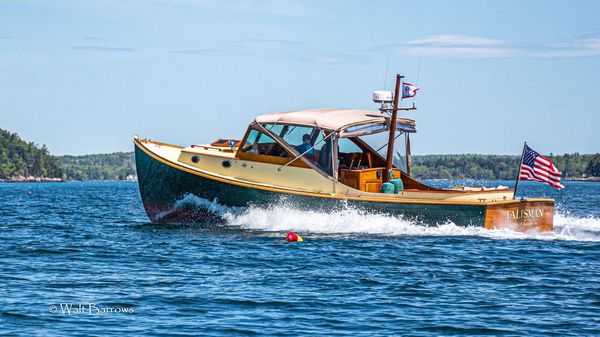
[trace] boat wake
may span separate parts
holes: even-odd
[[[565,212],[555,213],[553,232],[545,233],[534,232],[524,233],[512,231],[507,229],[495,230],[489,230],[474,226],[468,227],[458,226],[451,222],[440,224],[428,224],[383,214],[368,213],[348,206],[342,211],[337,210],[333,212],[305,210],[295,208],[283,202],[269,207],[229,207],[219,204],[217,200],[211,201],[187,193],[183,199],[177,202],[175,207],[198,207],[209,211],[217,217],[227,226],[248,230],[282,233],[291,230],[307,235],[339,235],[364,234],[390,236],[475,236],[496,239],[524,239],[586,241],[600,242],[600,218],[594,217],[578,217]]]

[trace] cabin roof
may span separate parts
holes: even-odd
[[[313,109],[311,110],[305,110],[289,112],[280,112],[261,115],[256,117],[256,122],[261,123],[272,123],[285,124],[302,125],[337,131],[353,126],[371,123],[384,123],[387,116],[379,112],[366,110],[330,109]]]

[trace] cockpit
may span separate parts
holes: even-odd
[[[387,150],[387,140],[384,136],[389,132],[389,118],[377,112],[358,110],[341,110],[321,109],[259,116],[249,127],[238,153],[242,159],[260,159],[272,163],[280,163],[283,169],[288,165],[312,168],[327,176],[348,186],[366,192],[380,192],[386,165],[385,154]],[[415,133],[416,129],[414,119],[400,118],[396,124],[394,166],[389,174],[393,177],[401,179],[413,187],[420,189],[428,189],[428,187],[410,179],[410,134]]]

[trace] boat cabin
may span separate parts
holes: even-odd
[[[387,148],[387,143],[376,149],[371,146],[366,138],[380,134],[387,135],[389,131],[390,117],[379,112],[363,110],[317,109],[283,113],[275,113],[258,116],[250,125],[237,150],[236,157],[240,159],[281,165],[279,171],[283,170],[288,166],[311,168],[325,176],[360,191],[376,193],[381,192],[386,168],[386,160],[378,151]],[[416,132],[415,120],[406,118],[397,118],[395,140],[402,145],[396,148],[396,154],[390,178],[402,179],[405,188],[421,190],[437,190],[410,178],[410,134]]]

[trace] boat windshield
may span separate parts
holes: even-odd
[[[267,123],[263,125],[266,129],[279,136],[288,145],[294,148],[299,153],[314,164],[318,166],[326,172],[330,172],[331,160],[331,147],[328,142],[324,131],[320,129],[306,126],[274,124]]]
[[[314,154],[313,152],[321,149],[323,145],[323,133],[320,129],[311,127],[292,125],[270,124],[264,124],[263,126],[267,129],[280,137],[289,145],[293,147],[301,154],[307,152],[308,155]]]
[[[241,151],[243,153],[255,154],[262,155],[280,157],[288,157],[287,153],[274,139],[263,133],[256,130],[251,130]]]
[[[338,169],[360,169],[384,166],[367,152],[378,152],[382,159],[386,157],[388,135],[386,123],[370,123],[355,126],[342,130],[338,139],[337,165]],[[307,126],[266,123],[262,126],[279,137],[289,146],[294,148],[301,155],[330,175],[332,175],[332,150],[330,133],[317,128]],[[396,148],[395,146],[394,166],[407,173],[408,162],[406,154],[407,150],[408,133],[415,132],[414,124],[406,123],[399,121],[396,129],[401,132],[395,138]],[[372,148],[368,150],[357,144],[361,141]]]

